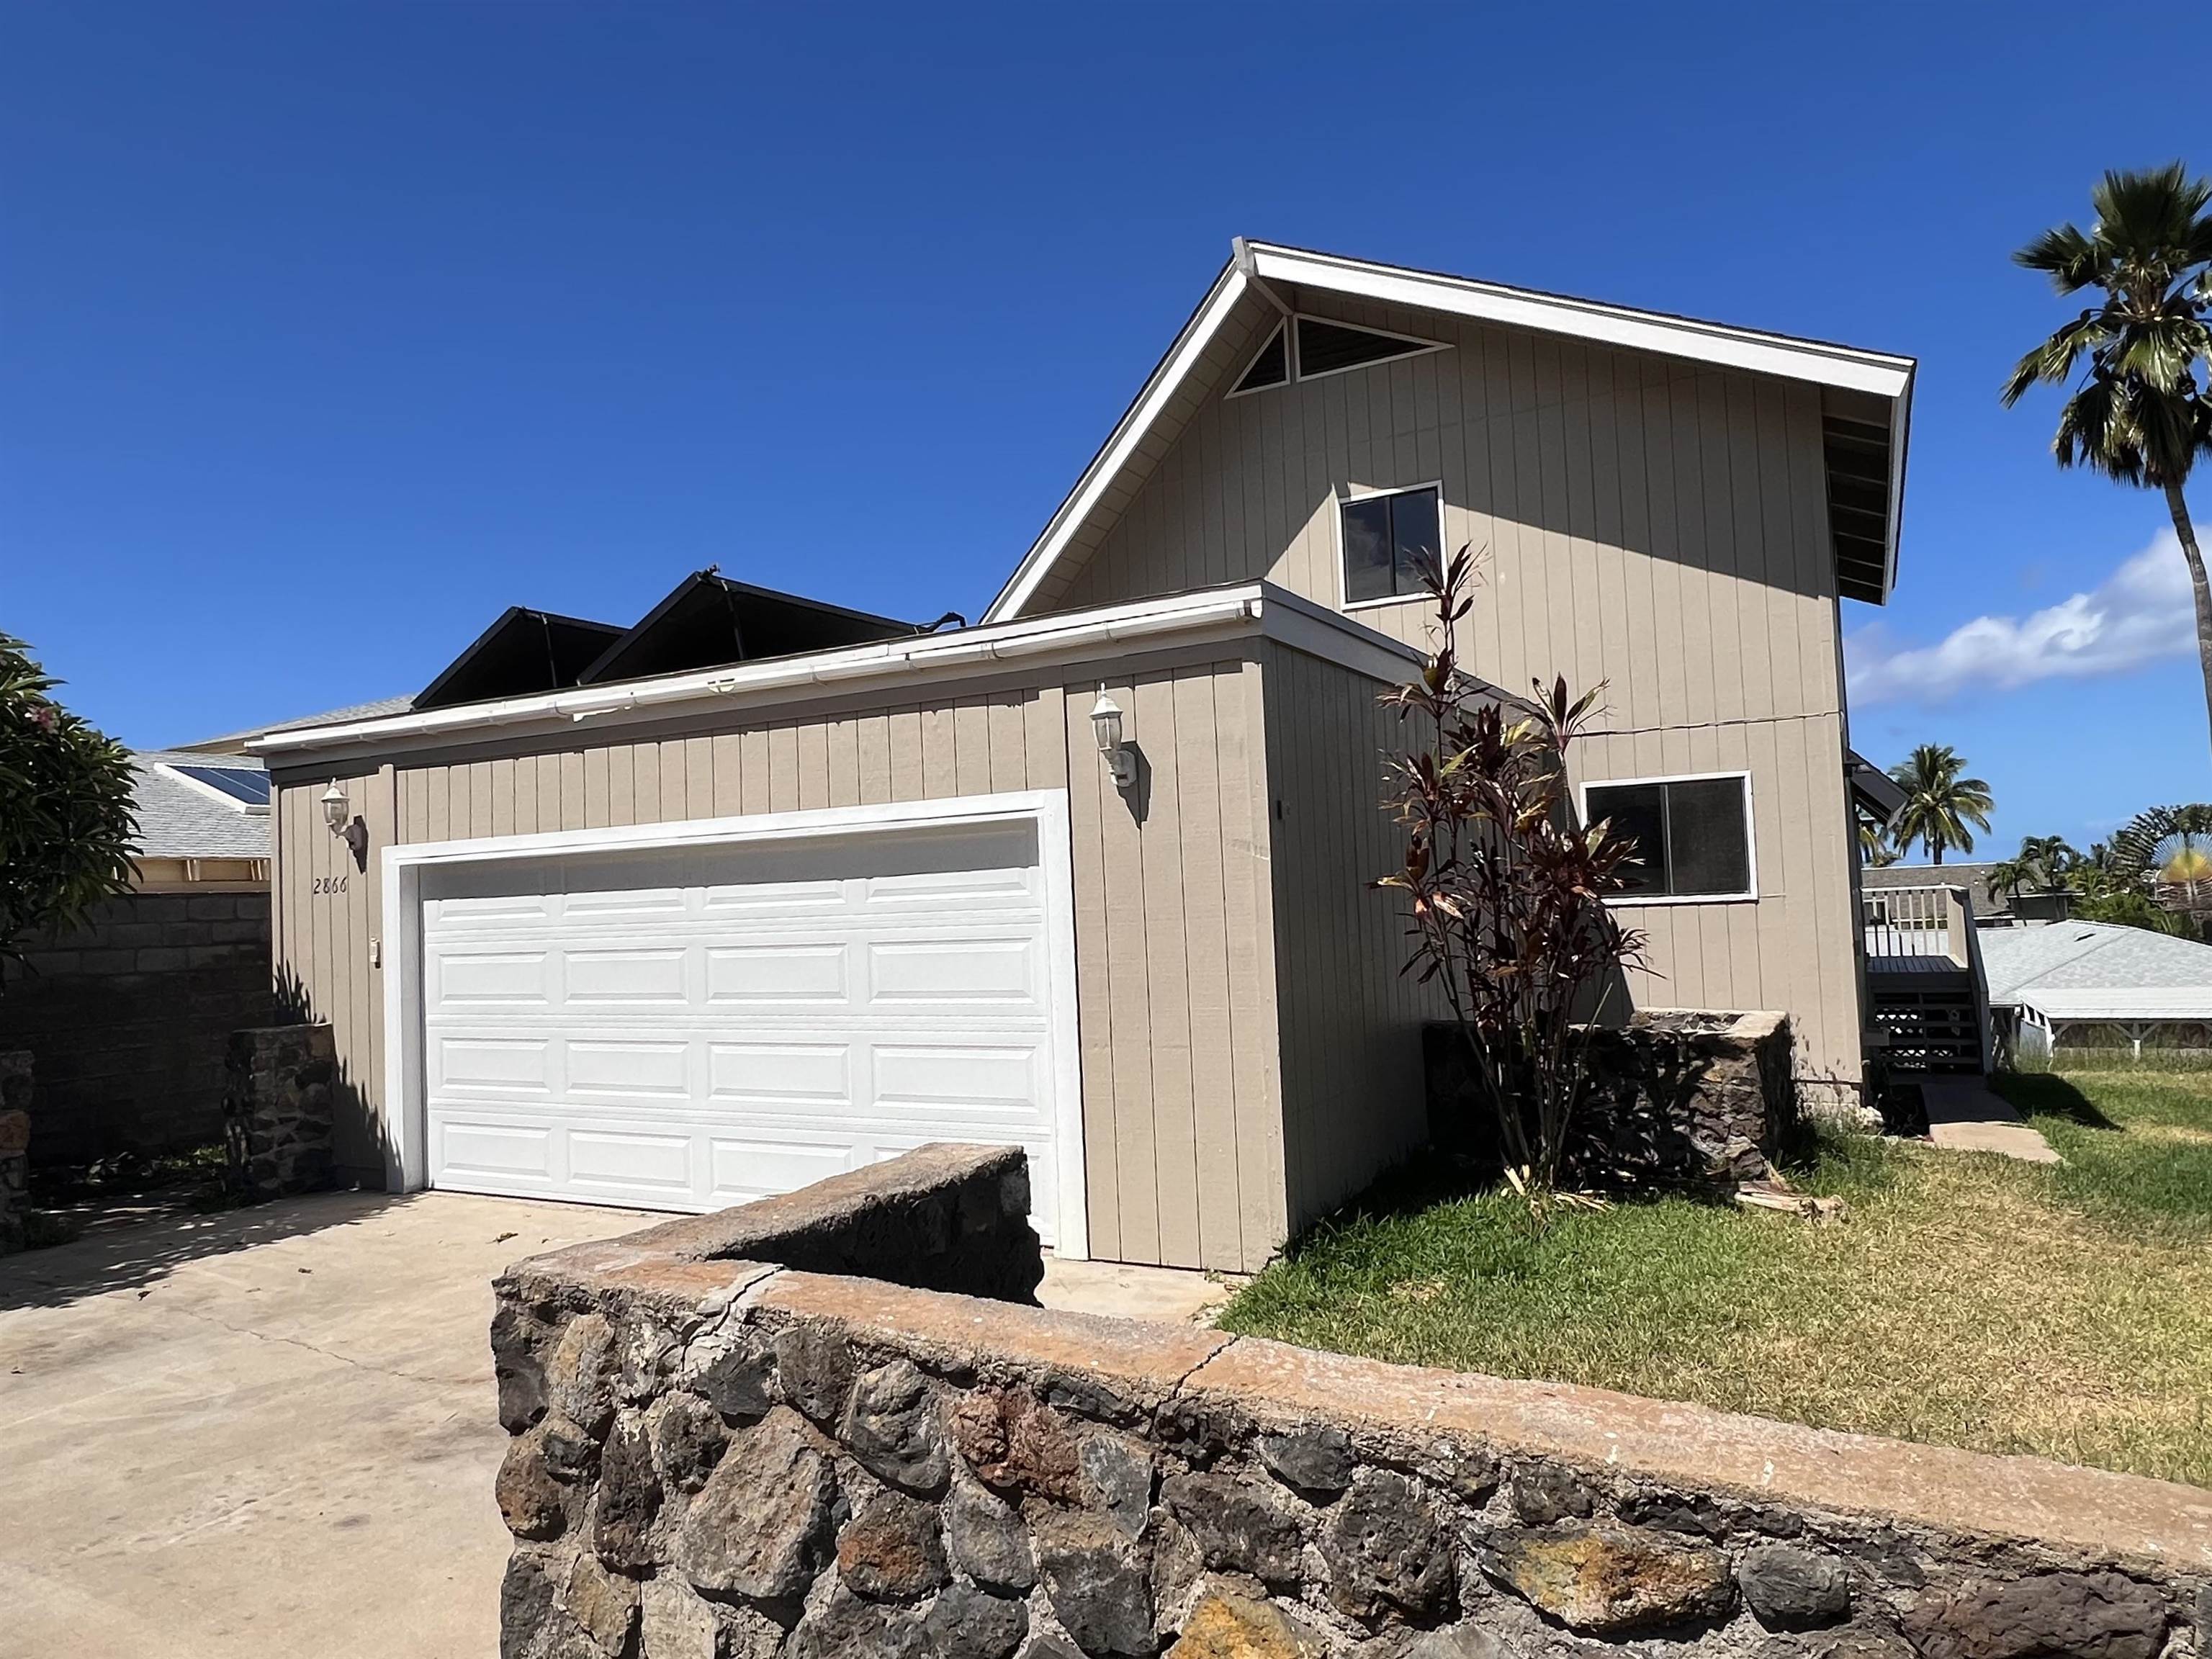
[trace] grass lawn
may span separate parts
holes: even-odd
[[[1395,1361],[1591,1384],[1831,1427],[2059,1459],[2212,1486],[2212,1073],[2107,1073],[2006,1078],[1999,1085],[2067,1160],[2051,1168],[1858,1136],[1832,1138],[1797,1183],[1846,1200],[1847,1218],[1838,1225],[1671,1199],[1565,1215],[1536,1239],[1509,1197],[1459,1195],[1403,1177],[1307,1235],[1241,1292],[1220,1316],[1223,1328]]]

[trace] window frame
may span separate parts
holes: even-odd
[[[1357,501],[1430,490],[1436,495],[1439,538],[1448,544],[1450,538],[1445,531],[1446,502],[1443,483],[1440,478],[1406,484],[1384,487],[1340,487],[1334,491],[1334,539],[1337,610],[1345,613],[1423,601],[1428,596],[1418,591],[1354,600],[1349,597],[1344,532],[1344,508]],[[1437,550],[1439,558],[1446,556],[1442,548]]]
[[[1671,894],[1623,893],[1607,896],[1601,902],[1611,908],[1705,904],[1756,903],[1759,895],[1753,775],[1747,769],[1624,777],[1590,777],[1578,781],[1576,787],[1577,807],[1582,825],[1592,822],[1588,799],[1590,789],[1735,780],[1741,781],[1747,883],[1744,890],[1727,893]]]
[[[1428,355],[1456,349],[1456,343],[1411,336],[1358,322],[1295,311],[1282,312],[1276,323],[1238,368],[1222,400],[1255,396],[1343,374],[1389,367]],[[1401,342],[1410,349],[1382,359],[1308,374],[1304,372],[1297,351],[1297,324],[1302,319]],[[1283,380],[1246,389],[1241,384],[1279,333],[1282,336],[1285,373]]]

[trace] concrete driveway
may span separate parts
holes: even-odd
[[[640,1226],[637,1213],[428,1193],[404,1197],[333,1194],[214,1217],[169,1215],[0,1261],[0,1652],[11,1659],[338,1656],[472,1659],[496,1652],[496,1592],[509,1541],[490,1494],[506,1437],[495,1420],[487,1336],[492,1276],[517,1256]]]
[[[159,1212],[61,1247],[0,1260],[0,1658],[337,1659],[472,1659],[496,1652],[496,1590],[510,1544],[491,1496],[507,1437],[495,1423],[488,1341],[491,1278],[517,1257],[648,1224],[639,1212],[428,1193],[410,1195],[328,1194],[212,1217]],[[1047,1304],[1174,1322],[1200,1316],[1227,1291],[1200,1274],[1103,1264],[1051,1262],[1041,1297]]]

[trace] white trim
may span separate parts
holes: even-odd
[[[1339,611],[1350,612],[1417,601],[1425,597],[1421,592],[1395,593],[1354,601],[1349,598],[1345,544],[1342,538],[1342,507],[1353,502],[1429,489],[1435,491],[1439,542],[1444,542],[1444,485],[1441,479],[1389,487],[1355,487],[1348,485],[1331,490],[1335,502],[1334,559],[1336,573],[1335,591]],[[1445,556],[1440,547],[1437,554],[1440,559]]]
[[[1263,280],[1310,286],[1389,304],[1459,315],[1893,398],[1901,395],[1911,378],[1911,360],[1891,355],[1609,304],[1255,242],[1253,274]]]
[[[1026,605],[1069,539],[1163,413],[1244,294],[1249,281],[1233,263],[1217,280],[1215,288],[1079,479],[981,620],[986,625],[1009,619]]]
[[[1245,289],[1276,282],[1556,334],[1881,396],[1890,400],[1893,451],[1885,594],[1893,586],[1901,515],[1907,418],[1916,365],[1911,358],[1820,342],[1240,240],[1236,255],[1195,316],[983,615],[986,625],[1018,616],[1180,387]]]
[[[1759,894],[1752,774],[1747,769],[1620,778],[1587,778],[1577,785],[1577,807],[1583,824],[1590,822],[1587,795],[1590,788],[1740,779],[1742,782],[1743,821],[1746,842],[1747,888],[1741,891],[1720,894],[1659,895],[1623,894],[1607,897],[1603,902],[1607,907],[1626,908],[1667,906],[1757,902]]]
[[[1276,390],[1294,383],[1296,377],[1292,371],[1292,348],[1289,337],[1289,331],[1294,318],[1287,313],[1242,367],[1231,384],[1232,389],[1224,394],[1224,398],[1253,396],[1267,391]],[[1279,337],[1284,339],[1285,378],[1261,386],[1243,388],[1242,383],[1267,349]]]
[[[177,763],[164,761],[151,763],[153,769],[162,772],[181,784],[246,816],[267,816],[270,810],[269,802],[255,803],[246,801],[182,772]],[[263,767],[234,764],[224,765],[220,758],[211,758],[207,763],[188,762],[184,764],[201,765],[204,769],[241,772],[250,775],[267,776]]]
[[[1183,643],[1259,632],[1279,639],[1286,628],[1297,631],[1307,652],[1382,678],[1399,677],[1399,665],[1373,665],[1402,647],[1371,629],[1264,581],[941,635],[918,635],[757,663],[344,723],[270,732],[251,740],[252,748],[284,766],[312,763],[294,752],[350,747],[382,750],[417,741],[453,740],[477,730],[534,723],[551,728],[599,716],[648,715],[657,709],[711,701],[729,709],[787,704],[798,694],[840,692],[890,680],[906,696],[916,681],[988,673],[1000,665],[1027,665],[1052,659],[1084,660],[1140,642]]]
[[[427,1104],[422,1085],[421,874],[427,868],[606,852],[737,844],[770,840],[1026,821],[1035,823],[1044,894],[1054,1073],[1054,1155],[1059,1181],[1055,1254],[1084,1260],[1088,1254],[1079,1038],[1077,1023],[1073,881],[1069,806],[1066,790],[1042,790],[641,825],[390,845],[383,850],[383,931],[386,979],[385,1123],[392,1147],[386,1158],[387,1186],[394,1192],[420,1190],[428,1182]]]

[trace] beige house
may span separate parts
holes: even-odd
[[[1652,867],[1628,905],[1653,942],[1634,996],[1652,1005],[1789,1010],[1801,1090],[1817,1101],[1856,1100],[1866,1019],[1838,600],[1886,599],[1893,580],[1912,363],[1905,359],[1258,244],[1243,244],[977,627],[932,632],[697,574],[633,629],[511,611],[405,712],[270,734],[254,744],[276,776],[276,958],[335,1028],[352,1109],[341,1158],[392,1182],[691,1210],[737,1202],[938,1139],[1018,1141],[1030,1151],[1038,1225],[1064,1254],[1247,1269],[1422,1141],[1421,1001],[1401,975],[1402,921],[1368,881],[1395,861],[1377,763],[1394,731],[1376,697],[1418,660],[1414,550],[1472,543],[1488,562],[1464,648],[1472,669],[1510,692],[1539,675],[1607,684],[1608,717],[1575,779],[1587,807],[1637,827]]]

